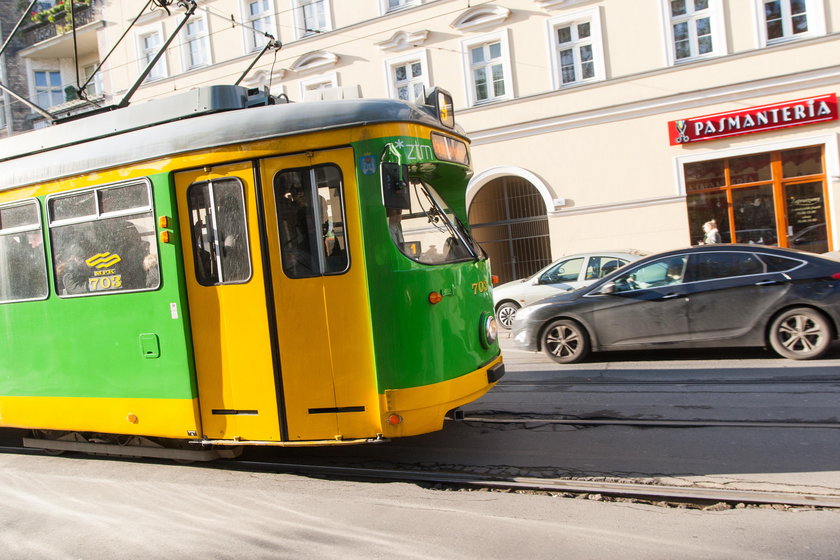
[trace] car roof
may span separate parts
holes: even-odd
[[[741,252],[768,253],[795,258],[819,258],[824,260],[828,259],[817,254],[799,250],[758,244],[732,243],[734,244],[722,243],[718,244],[699,245],[681,248],[648,255],[643,259],[633,264],[638,264],[642,261],[646,262],[671,255],[698,253],[701,252]]]

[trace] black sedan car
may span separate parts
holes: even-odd
[[[783,357],[794,359],[818,358],[828,350],[840,327],[840,262],[804,252],[757,245],[726,244],[694,247],[652,255],[630,264],[582,289],[547,298],[518,310],[512,326],[512,337],[516,345],[532,351],[542,350],[558,363],[570,363],[582,360],[592,351],[669,348],[752,346],[770,346]]]

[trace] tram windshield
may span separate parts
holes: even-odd
[[[480,259],[486,257],[483,251],[445,201],[430,184],[416,179],[410,179],[406,187],[408,196],[405,205],[409,208],[390,207],[386,208],[391,238],[403,254],[415,261],[426,264],[439,264]]]

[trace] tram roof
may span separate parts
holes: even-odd
[[[0,190],[192,151],[295,134],[389,122],[412,122],[443,128],[435,116],[420,106],[390,99],[362,99],[276,104],[250,107],[247,89],[237,86],[208,86],[179,94],[91,116],[18,135],[0,141]]]

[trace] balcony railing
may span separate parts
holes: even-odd
[[[25,47],[29,47],[62,34],[71,30],[71,20],[66,12],[61,12],[55,15],[53,22],[32,23],[23,29]],[[79,6],[74,9],[75,26],[78,28],[94,21],[97,15],[98,10],[93,6]]]

